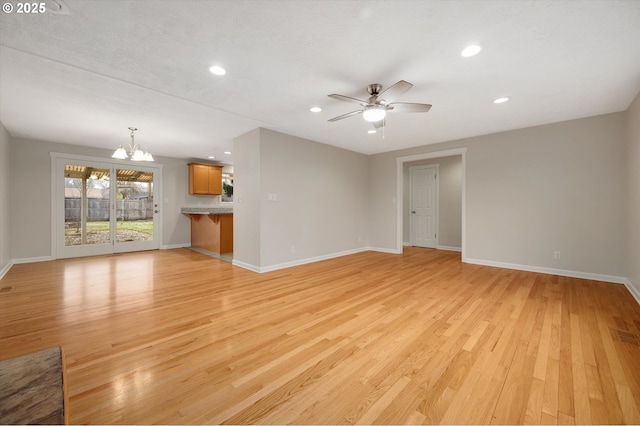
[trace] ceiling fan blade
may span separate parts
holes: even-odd
[[[403,80],[401,80],[389,87],[377,96],[377,100],[384,101],[384,104],[388,104],[392,102],[414,86],[412,84]]]
[[[401,113],[410,112],[427,112],[431,109],[432,105],[431,104],[411,103],[396,102],[391,104],[387,105],[387,110],[391,112],[403,112]]]
[[[356,110],[358,111],[354,111],[338,116],[328,120],[330,122],[338,121],[339,120],[352,116],[360,114],[364,111],[362,110]]]
[[[334,94],[327,95],[334,99],[352,103],[357,103],[363,106],[365,106],[370,105],[365,101],[361,100],[347,96],[344,95]]]

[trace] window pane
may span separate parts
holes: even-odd
[[[65,165],[65,195],[65,246],[70,246],[90,244],[108,244],[110,240],[110,214],[109,203],[110,173],[109,169],[105,169],[74,165]]]
[[[116,243],[152,240],[154,227],[153,216],[153,172],[146,172],[137,170],[117,169],[116,231]]]

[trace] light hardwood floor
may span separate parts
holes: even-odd
[[[482,424],[557,423],[640,424],[640,307],[623,285],[501,269],[461,263],[459,253],[406,247],[403,255],[369,252],[258,275],[186,249],[146,252],[15,265],[0,282],[0,360],[58,345],[64,346],[68,370],[71,423],[192,423],[346,424],[473,423]]]

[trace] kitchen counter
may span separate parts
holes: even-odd
[[[206,214],[210,215],[223,214],[233,214],[233,207],[181,207],[181,213],[189,215],[194,214]]]

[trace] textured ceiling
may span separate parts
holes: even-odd
[[[147,146],[153,154],[183,158],[206,158],[209,154],[226,163],[233,159],[222,152],[233,149],[233,138],[259,126],[359,152],[370,154],[553,122],[625,110],[640,90],[640,1],[375,1],[324,0],[96,1],[64,0],[62,13],[56,13],[54,0],[46,0],[47,12],[40,14],[1,13],[0,20],[0,119],[12,136],[114,149],[129,138],[128,126],[139,127],[135,141]],[[326,120],[358,108],[326,96],[332,92],[366,99],[366,85],[377,82],[386,87],[402,78],[416,85],[398,100],[434,104],[429,114],[390,114],[384,133],[366,134],[373,127],[358,116],[332,123]],[[461,58],[460,51],[470,43],[482,43],[483,51],[473,58]],[[224,65],[228,74],[218,78],[207,71],[212,64]],[[506,95],[513,100],[497,106],[490,101]],[[316,104],[324,110],[315,114],[308,112]]]

